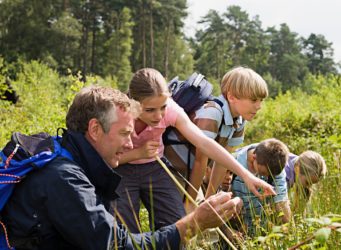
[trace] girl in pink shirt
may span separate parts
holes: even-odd
[[[130,83],[129,90],[130,97],[140,102],[142,107],[142,113],[135,122],[135,130],[132,135],[133,149],[124,153],[120,160],[120,165],[116,170],[123,177],[117,191],[120,196],[115,202],[114,207],[121,216],[122,223],[126,224],[131,233],[141,232],[138,215],[141,200],[148,211],[151,230],[156,230],[162,227],[173,223],[185,215],[182,198],[176,186],[168,175],[154,158],[158,155],[168,165],[168,161],[163,157],[163,150],[162,135],[168,126],[174,126],[189,141],[210,158],[230,170],[243,179],[250,190],[258,196],[262,196],[256,191],[261,187],[266,195],[275,194],[271,186],[265,182],[259,179],[249,172],[236,161],[233,156],[216,142],[203,134],[200,129],[193,124],[184,111],[171,99],[166,80],[156,69],[144,68],[135,73]]]

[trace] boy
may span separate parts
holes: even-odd
[[[221,82],[221,95],[217,98],[223,105],[221,106],[217,103],[213,101],[208,102],[191,116],[194,123],[209,137],[215,140],[230,152],[233,152],[232,147],[240,145],[244,139],[244,128],[246,121],[251,121],[261,107],[262,102],[268,95],[267,84],[261,76],[249,68],[243,67],[236,67],[225,74]],[[190,178],[190,183],[194,186],[195,190],[189,186],[187,190],[194,199],[197,195],[197,191],[201,184],[208,164],[208,157],[204,155],[198,150],[193,150],[190,159],[191,169]],[[170,162],[178,169],[186,169],[188,158],[188,147],[185,145],[173,145],[165,147],[165,155]],[[225,173],[226,169],[218,166],[214,166],[212,172],[209,188],[206,197],[208,197],[216,191],[222,180]],[[193,208],[190,202],[186,202],[186,210],[190,212]],[[173,132],[171,136],[177,137],[182,136]]]
[[[272,138],[263,141],[258,144],[252,144],[239,149],[235,153],[235,157],[239,163],[255,175],[263,178],[273,185],[277,194],[273,198],[277,212],[283,212],[282,221],[284,223],[288,222],[291,214],[287,192],[286,178],[285,171],[282,171],[286,164],[288,159],[289,151],[286,145],[277,139]],[[256,223],[254,222],[255,216],[260,216],[264,210],[263,209],[263,202],[253,195],[248,189],[243,181],[237,175],[232,184],[232,191],[234,195],[240,197],[244,203],[244,223],[246,224],[248,231],[250,231],[251,225]]]

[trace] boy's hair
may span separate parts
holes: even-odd
[[[323,178],[326,174],[327,171],[327,167],[323,157],[318,153],[317,152],[308,150],[300,154],[297,160],[299,164],[299,170],[300,174],[301,174],[308,177],[315,176],[319,179]]]
[[[268,95],[268,88],[266,83],[264,79],[260,75],[250,68],[240,66],[234,68],[226,73],[222,79],[221,84],[221,93],[226,97],[228,93],[229,93],[239,99],[244,98],[255,100],[258,99],[265,99]]]
[[[285,144],[279,140],[274,138],[270,138],[259,143],[255,149],[254,153],[256,156],[257,163],[264,166],[267,166],[270,176],[275,176],[281,173],[287,162],[289,153],[288,147]]]
[[[129,96],[137,101],[141,101],[146,98],[154,96],[159,96],[164,94],[170,96],[170,94],[167,83],[165,79],[160,72],[154,69],[150,68],[144,68],[135,72],[131,80],[129,87]]]
[[[96,118],[100,123],[105,133],[109,132],[112,123],[117,122],[117,116],[116,109],[117,107],[132,114],[134,118],[138,117],[141,109],[139,103],[128,98],[128,96],[118,90],[108,87],[97,86],[93,85],[82,89],[80,91],[75,97],[68,111],[66,118],[66,125],[68,129],[72,131],[84,133],[87,131],[89,122],[92,118]]]

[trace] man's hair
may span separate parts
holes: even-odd
[[[155,96],[159,96],[165,94],[171,96],[165,79],[160,72],[154,69],[150,68],[144,68],[135,72],[131,80],[129,87],[129,96],[137,101],[141,101],[146,98]]]
[[[284,143],[279,140],[274,138],[270,138],[263,141],[257,145],[254,152],[256,156],[257,163],[259,164],[267,167],[270,175],[271,176],[273,177],[281,173],[286,164],[288,159],[289,151],[287,147]]]
[[[300,154],[297,160],[299,164],[300,175],[301,174],[307,177],[317,176],[318,180],[322,178],[326,175],[327,169],[327,167],[323,157],[318,153],[317,152],[308,150]]]
[[[117,116],[116,109],[119,108],[126,112],[128,112],[132,114],[135,119],[140,113],[140,103],[130,99],[124,94],[118,90],[108,87],[92,85],[81,89],[74,99],[68,111],[66,118],[66,126],[68,130],[84,133],[88,130],[88,124],[91,119],[96,118],[101,125],[105,133],[108,133],[112,124],[117,121]]]
[[[234,68],[226,73],[222,79],[221,84],[221,92],[225,97],[229,93],[239,99],[244,98],[255,100],[258,99],[265,99],[268,95],[268,88],[266,83],[264,79],[260,75],[250,68],[240,66]]]

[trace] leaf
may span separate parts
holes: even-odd
[[[272,231],[273,233],[277,233],[282,232],[282,230],[281,226],[273,226]]]
[[[341,223],[335,222],[334,222],[330,225],[337,228],[341,228]]]
[[[260,237],[257,237],[256,241],[257,239],[257,241],[262,243],[265,242],[266,238],[267,237],[262,236],[258,236]]]
[[[304,220],[307,221],[309,223],[318,223],[324,225],[324,223],[321,219],[315,218],[308,218]]]
[[[322,244],[324,244],[326,242],[330,235],[331,231],[331,229],[329,228],[324,228],[326,227],[322,228],[321,228],[315,232],[315,239]]]
[[[324,225],[329,225],[333,222],[332,221],[331,219],[326,217],[322,217],[321,220],[322,220]]]

